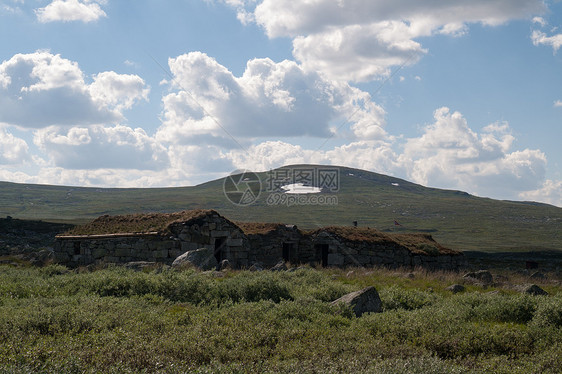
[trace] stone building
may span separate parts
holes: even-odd
[[[235,266],[245,266],[248,262],[249,249],[247,240],[238,226],[213,210],[193,210],[168,214],[160,213],[120,216],[102,216],[86,225],[77,227],[68,234],[57,236],[54,250],[57,261],[70,266],[79,266],[104,262],[109,263],[123,263],[137,261],[147,261],[171,264],[176,257],[188,251],[203,248],[212,249],[218,262],[227,259]]]
[[[238,225],[242,230],[248,239],[250,249],[249,256],[250,264],[256,262],[268,267],[275,266],[279,261],[283,261],[293,263],[303,263],[299,250],[299,245],[302,238],[302,232],[294,225],[290,225],[270,223],[251,223],[239,222]]]
[[[430,234],[386,234],[374,229],[351,227],[326,227],[305,233],[304,238],[300,244],[300,254],[302,259],[324,266],[346,267],[351,266],[422,267],[430,269],[455,270],[467,264],[463,253],[448,249],[433,240]]]
[[[443,247],[428,234],[387,234],[374,229],[351,227],[327,227],[305,232],[292,225],[265,223],[235,223],[223,217],[214,210],[194,210],[175,213],[158,213],[121,216],[102,216],[87,225],[76,227],[67,234],[57,236],[54,249],[57,262],[73,267],[99,263],[124,263],[140,261],[159,262],[171,265],[175,258],[186,252],[202,248],[211,249],[218,263],[227,259],[233,268],[247,268],[256,262],[266,267],[272,267],[282,260],[289,263],[341,267],[354,266],[421,267],[432,269],[456,270],[466,265],[464,254]]]

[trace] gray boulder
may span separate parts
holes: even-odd
[[[231,266],[229,260],[225,259],[221,261],[219,265],[219,270],[225,270],[231,268]]]
[[[216,269],[218,263],[214,255],[214,251],[212,249],[204,248],[200,248],[200,249],[189,251],[177,257],[172,264],[172,268],[178,268],[187,266],[191,266],[190,265],[202,270],[211,270]]]
[[[270,269],[272,271],[286,271],[287,269],[287,267],[284,261],[279,261],[275,266]]]
[[[446,288],[446,290],[450,291],[454,294],[459,293],[465,291],[465,287],[462,285],[458,284],[454,284]]]
[[[252,264],[248,270],[253,272],[256,271],[262,271],[264,270],[262,265],[258,262],[256,262]]]
[[[539,295],[548,295],[548,292],[547,292],[538,286],[534,284],[530,284],[532,285],[525,285],[517,286],[517,290],[523,293],[524,293],[536,296]]]
[[[463,277],[465,278],[474,279],[479,281],[485,284],[489,284],[493,283],[493,277],[491,273],[489,271],[485,270],[480,270],[476,272],[471,272],[464,275]]]
[[[357,317],[359,317],[365,313],[377,313],[382,311],[382,303],[378,293],[375,288],[371,286],[359,291],[353,292],[343,296],[331,303],[331,306],[335,306],[342,304],[349,306]]]

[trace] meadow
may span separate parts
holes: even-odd
[[[467,284],[465,292],[454,294],[444,288],[454,283],[463,283],[462,274],[452,273],[378,269],[324,269],[302,268],[293,271],[273,272],[224,271],[203,273],[190,269],[180,271],[157,268],[140,272],[117,267],[88,271],[84,269],[70,270],[57,264],[41,268],[0,266],[0,373],[125,373],[129,372],[162,373],[227,373],[264,372],[279,373],[348,372],[381,373],[559,373],[562,366],[562,295],[559,278],[553,273],[538,283],[550,295],[533,296],[516,292],[508,284],[529,283],[527,275],[504,271],[493,273],[503,282],[489,286]],[[376,286],[382,300],[383,312],[355,317],[349,308],[329,306],[331,300],[367,286]]]

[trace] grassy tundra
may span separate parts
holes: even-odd
[[[63,267],[28,268],[1,266],[0,271],[0,372],[12,373],[151,372],[175,373],[184,372],[287,372],[458,373],[558,373],[562,365],[562,294],[559,281],[552,273],[538,284],[551,295],[533,296],[516,293],[507,284],[528,283],[529,279],[514,273],[502,273],[504,284],[487,287],[466,284],[466,291],[455,295],[444,289],[450,284],[463,282],[460,274],[366,270],[302,269],[290,272],[253,272],[236,271],[202,273],[191,270],[137,272],[119,267],[91,272],[70,271]],[[383,303],[384,312],[356,317],[346,308],[332,309],[327,302],[369,285],[377,287]]]

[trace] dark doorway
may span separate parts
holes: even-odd
[[[327,267],[328,265],[328,261],[329,245],[327,244],[316,244],[315,246],[316,252],[316,256],[319,261],[321,260],[321,263],[323,267]]]
[[[214,255],[219,265],[221,261],[225,259],[225,255],[224,251],[226,246],[226,237],[216,237],[215,240],[214,251]]]
[[[284,261],[289,262],[294,262],[295,257],[294,252],[294,243],[283,243],[282,256]]]
[[[74,255],[80,255],[81,253],[81,243],[79,242],[74,242]]]

